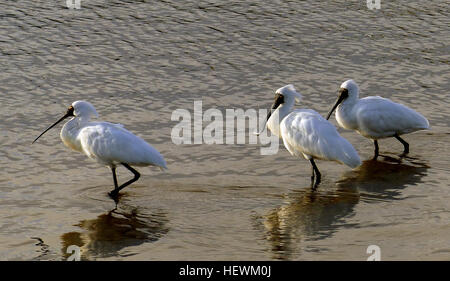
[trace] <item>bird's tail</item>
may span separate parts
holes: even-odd
[[[165,160],[162,156],[162,154],[158,162],[158,166],[162,172],[163,171],[168,170],[168,168]]]
[[[166,162],[164,158],[159,152],[158,150],[157,150],[153,147],[149,145],[148,146],[147,155],[146,159],[147,157],[148,162],[155,166],[159,167],[163,172],[166,169],[168,169],[167,166]]]
[[[168,170],[167,165],[163,166],[159,166],[160,170],[164,172],[166,170]]]
[[[419,114],[421,118],[420,123],[422,124],[420,124],[423,130],[424,129],[430,129],[430,125],[429,122],[423,115]]]
[[[336,145],[338,146],[335,150],[337,155],[336,156],[336,160],[352,168],[356,168],[362,164],[361,160],[357,152],[353,146],[344,138],[340,136],[339,140]]]

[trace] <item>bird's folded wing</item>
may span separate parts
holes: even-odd
[[[297,110],[288,115],[282,122],[281,127],[281,132],[285,146],[294,155],[306,154],[318,159],[334,160],[348,165],[352,167],[359,165],[360,161],[358,154],[351,144],[345,139],[338,134],[336,127],[326,120],[318,113],[312,110]]]
[[[79,136],[83,150],[89,157],[106,164],[111,163],[125,163],[137,165],[155,165],[165,168],[166,164],[163,158],[158,151],[141,138],[133,134],[124,128],[110,123],[103,122],[103,123],[85,127],[80,132]]]
[[[426,129],[429,125],[427,120],[422,115],[407,107],[401,104],[396,103],[384,98],[378,97],[372,97],[368,98],[360,99],[360,104],[355,113],[360,131],[368,132],[370,134],[374,136],[380,135],[387,136],[391,136],[396,133],[401,134],[411,132],[420,129]]]

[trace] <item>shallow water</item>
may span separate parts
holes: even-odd
[[[450,259],[449,164],[450,137],[449,122],[449,5],[443,1],[381,1],[381,10],[369,10],[364,1],[131,1],[82,0],[80,10],[67,9],[64,1],[20,1],[0,3],[0,164],[0,260],[59,260],[68,258],[67,246],[81,246],[82,260],[366,260],[368,245],[379,245],[383,260],[446,260]],[[335,99],[339,85],[350,77],[359,83],[361,96],[380,95],[405,104],[420,112],[429,119],[432,129],[404,136],[412,153],[401,159],[402,145],[393,139],[379,141],[381,156],[377,161],[367,160],[356,170],[332,162],[318,161],[323,180],[316,192],[310,190],[310,167],[307,161],[290,156],[282,145],[277,155],[261,156],[259,144],[235,145],[173,145],[170,131],[178,122],[171,121],[171,113],[178,108],[193,110],[193,101],[202,100],[204,109],[267,108],[272,103],[274,90],[291,82],[305,98],[297,107],[312,108],[325,115]],[[149,168],[138,168],[142,175],[140,180],[124,190],[117,208],[107,193],[113,186],[110,170],[65,147],[58,136],[59,125],[31,146],[31,141],[44,129],[62,115],[70,103],[84,98],[94,104],[102,120],[121,123],[156,147],[166,158],[169,168],[165,173]],[[371,159],[374,144],[355,133],[339,129],[342,135],[354,145],[363,159]],[[119,182],[131,176],[125,169],[118,168]]]

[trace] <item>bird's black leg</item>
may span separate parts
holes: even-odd
[[[397,134],[395,134],[394,137],[403,144],[404,148],[404,150],[403,154],[408,154],[409,152],[409,144],[405,141]]]
[[[374,160],[376,160],[379,154],[379,150],[378,141],[376,140],[374,140],[375,151],[373,152],[375,153],[373,159]]]
[[[118,186],[116,174],[116,167],[114,166],[115,167],[111,167],[112,173],[113,173],[113,177],[115,189],[118,189]]]
[[[122,186],[117,187],[117,180],[115,174],[115,170],[114,168],[113,173],[115,181],[115,189],[108,194],[112,197],[116,197],[119,191],[121,190],[132,183],[138,180],[140,176],[139,172],[132,168],[132,167],[125,163],[120,163],[134,174],[134,178],[128,181],[121,185]]]
[[[313,168],[313,173],[312,180],[314,177],[314,173],[316,179],[312,187],[314,189],[316,189],[321,180],[321,174],[315,163],[313,157],[312,159],[311,157],[310,162]]]

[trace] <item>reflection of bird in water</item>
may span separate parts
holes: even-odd
[[[349,171],[345,172],[337,183],[338,186],[343,188],[373,193],[372,196],[377,195],[382,195],[383,198],[391,200],[398,199],[396,196],[400,194],[399,190],[404,188],[409,185],[416,185],[421,182],[421,178],[425,175],[429,166],[425,163],[417,159],[408,157],[394,158],[384,155],[384,161],[369,160],[364,161],[362,165],[353,171]]]
[[[37,240],[37,243],[34,245],[39,247],[39,249],[35,251],[39,253],[39,255],[35,258],[33,259],[38,260],[51,260],[52,253],[48,244],[45,243],[42,238],[38,237],[31,237],[31,239],[33,239]]]
[[[86,231],[82,232],[72,232],[66,233],[61,236],[63,246],[62,251],[65,258],[69,256],[66,252],[67,247],[71,245],[78,245],[81,249],[81,259],[90,259],[111,257],[119,255],[119,251],[127,247],[156,241],[166,234],[169,230],[166,225],[168,221],[165,212],[159,212],[149,215],[139,213],[137,209],[133,209],[130,211],[119,211],[115,210],[103,214],[92,220],[83,220],[77,225]]]
[[[270,241],[272,254],[274,259],[290,259],[295,258],[296,248],[301,245],[303,240],[308,239],[316,240],[325,238],[332,235],[344,220],[343,218],[353,213],[353,207],[359,202],[359,197],[357,193],[347,192],[339,190],[325,191],[314,191],[308,188],[305,188],[291,193],[286,196],[286,203],[265,216],[264,224],[266,235],[266,239]]]
[[[399,190],[404,188],[408,185],[414,185],[421,182],[421,178],[426,174],[427,165],[411,158],[403,159],[411,161],[407,163],[398,163],[399,159],[384,158],[396,162],[364,161],[362,165],[356,169],[345,173],[335,186],[314,191],[306,188],[287,194],[284,204],[263,217],[265,238],[270,242],[270,250],[274,259],[295,259],[300,257],[301,251],[320,251],[321,249],[304,247],[302,242],[306,240],[315,240],[324,239],[331,236],[342,227],[353,227],[346,221],[354,212],[354,207],[361,201],[379,202],[381,200],[398,200]]]

